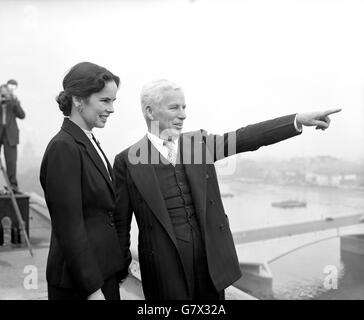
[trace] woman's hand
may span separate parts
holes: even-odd
[[[106,300],[104,295],[101,290],[102,289],[99,289],[87,297],[87,300]]]

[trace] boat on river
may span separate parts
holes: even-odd
[[[287,201],[273,202],[271,203],[272,207],[285,208],[291,208],[306,207],[307,205],[306,201],[289,200],[285,200]]]

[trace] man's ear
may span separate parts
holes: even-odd
[[[151,107],[150,106],[146,106],[145,111],[146,109],[146,114],[149,120],[152,120],[150,121],[154,120],[153,111]]]

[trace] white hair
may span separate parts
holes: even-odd
[[[163,98],[166,91],[174,90],[178,90],[182,91],[182,88],[176,84],[168,80],[164,79],[154,80],[149,82],[144,85],[141,91],[141,96],[140,94],[141,101],[142,111],[145,118],[147,121],[146,112],[146,108],[149,106],[159,105]]]

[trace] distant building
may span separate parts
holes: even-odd
[[[277,161],[262,161],[258,162],[242,158],[238,160],[234,177],[242,181],[246,182],[265,181],[263,182],[283,185],[307,185],[329,187],[343,187],[347,188],[354,187],[364,187],[364,163],[348,161],[329,156],[318,156],[310,158],[298,157],[287,160]]]
[[[305,182],[312,185],[333,187],[348,186],[355,186],[359,185],[359,181],[357,173],[355,173],[355,167],[346,162],[332,157],[326,156],[320,156],[312,159],[310,164],[310,168],[305,175]]]
[[[310,172],[305,174],[305,182],[309,184],[320,186],[339,187],[342,180],[342,176],[338,174],[328,174],[314,173]]]

